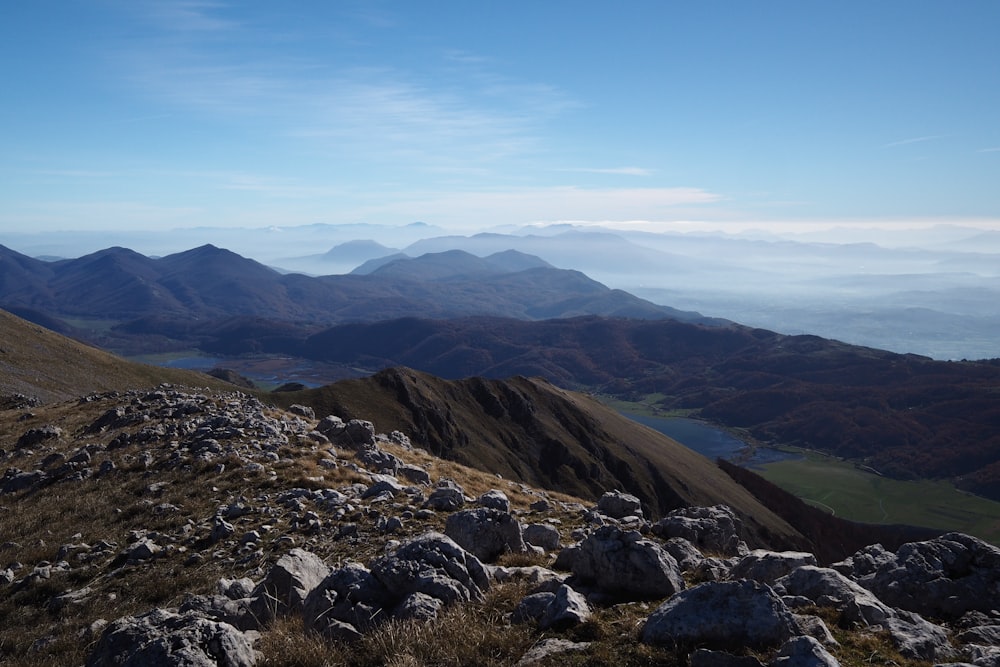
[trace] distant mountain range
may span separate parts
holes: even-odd
[[[612,290],[578,272],[553,268],[542,260],[511,251],[480,258],[464,252],[454,251],[387,263],[365,275],[306,276],[298,274],[283,275],[259,263],[223,249],[208,245],[153,260],[125,248],[111,248],[79,258],[49,262],[33,259],[0,246],[0,306],[28,317],[89,318],[122,322],[154,317],[161,331],[164,321],[190,322],[241,316],[323,324],[414,316],[445,318],[475,314],[534,319],[592,314],[646,318],[672,318],[708,322],[708,318],[651,303],[620,290]],[[142,325],[132,325],[132,333],[138,333]]]

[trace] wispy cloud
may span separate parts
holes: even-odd
[[[924,142],[935,140],[947,137],[949,135],[927,135],[929,136],[924,136],[909,138],[889,143],[883,145],[882,148],[888,148]]]
[[[559,169],[558,171],[569,172],[576,172],[614,175],[641,176],[649,176],[653,174],[653,170],[640,167],[630,166],[625,167],[607,168],[586,168],[584,167]]]
[[[442,80],[418,76],[411,72],[382,67],[333,68],[323,64],[294,58],[255,60],[245,54],[239,59],[221,50],[164,48],[144,48],[123,55],[118,61],[131,63],[131,82],[159,102],[226,118],[266,120],[271,136],[293,139],[307,146],[311,152],[319,151],[354,160],[405,162],[416,169],[432,171],[467,166],[473,168],[502,159],[530,154],[540,149],[541,127],[574,105],[572,99],[559,89],[542,83],[489,80],[454,72]]]
[[[216,14],[227,7],[227,3],[204,0],[149,0],[135,5],[147,18],[163,29],[175,32],[213,32],[237,30],[240,26],[239,22],[221,18]]]
[[[985,153],[1000,152],[1000,147],[989,147],[991,148],[986,148],[980,149],[976,152]]]

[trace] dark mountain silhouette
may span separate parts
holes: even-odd
[[[646,318],[676,317],[708,321],[696,313],[687,313],[657,305],[621,291],[609,289],[579,273],[552,268],[539,259],[508,251],[484,259],[460,252],[431,255],[385,266],[371,275],[339,275],[312,277],[296,274],[283,275],[259,263],[225,250],[208,245],[154,260],[123,248],[111,248],[79,258],[45,263],[3,248],[0,252],[0,306],[35,310],[51,317],[134,321],[119,333],[163,335],[164,331],[181,329],[189,323],[240,316],[291,321],[332,324],[350,321],[369,321],[415,315],[446,318],[475,314],[534,319],[591,313]],[[159,329],[141,328],[154,317]]]

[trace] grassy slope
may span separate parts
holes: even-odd
[[[0,310],[0,395],[18,393],[38,398],[44,402],[73,398],[93,392],[147,387],[166,382],[197,386],[228,387],[232,386],[200,373],[133,363],[97,349],[74,341]]]
[[[859,469],[855,464],[812,452],[804,452],[804,458],[767,464],[755,469],[761,476],[814,505],[846,519],[871,523],[904,524],[962,531],[1000,545],[1000,503],[959,491],[951,483],[943,481],[898,481]]]

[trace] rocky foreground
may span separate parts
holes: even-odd
[[[370,422],[317,416],[303,406],[280,412],[242,393],[218,394],[165,386],[152,391],[104,394],[53,407],[22,405],[2,412],[0,459],[8,469],[0,481],[0,616],[8,619],[0,637],[0,661],[15,664],[164,665],[378,664],[394,658],[359,658],[370,637],[431,635],[464,609],[492,609],[489,630],[501,638],[489,657],[492,664],[662,664],[780,666],[886,663],[1000,665],[1000,548],[957,533],[905,545],[892,554],[876,544],[824,568],[811,553],[768,551],[763,544],[747,544],[740,520],[725,506],[680,508],[654,522],[634,496],[611,490],[594,503],[552,494],[436,460],[411,444],[405,433],[378,434]],[[467,637],[484,630],[468,620]]]

